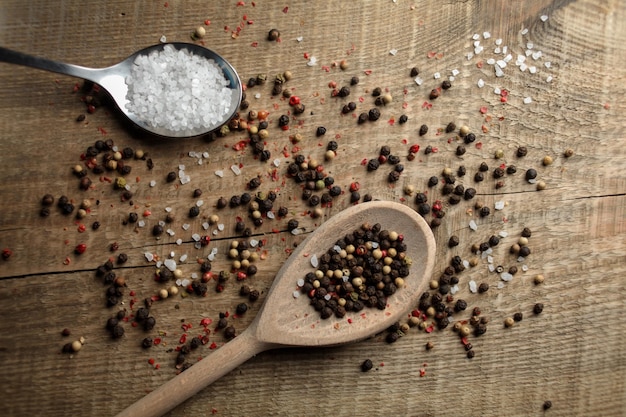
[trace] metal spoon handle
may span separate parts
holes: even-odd
[[[62,74],[85,79],[90,81],[97,82],[97,76],[95,76],[98,70],[60,62],[44,58],[34,56],[15,51],[0,46],[0,62],[10,63],[34,68]]]

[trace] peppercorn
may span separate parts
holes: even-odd
[[[487,292],[489,288],[489,284],[484,282],[479,285],[478,290],[479,293],[483,293]]]
[[[454,309],[457,312],[464,311],[467,307],[467,303],[466,301],[462,299],[458,299],[455,304]]]
[[[523,317],[523,313],[519,312],[518,312],[513,315],[513,320],[517,322],[518,322],[522,321]]]
[[[500,168],[502,167],[498,167],[494,169],[493,174],[493,178],[497,179],[503,177],[505,173],[504,169]]]
[[[474,181],[477,182],[482,182],[484,180],[484,176],[482,172],[476,172],[474,176]]]
[[[511,327],[513,326],[515,321],[514,320],[512,317],[506,317],[504,321],[504,326],[507,327]]]
[[[521,158],[522,157],[526,156],[528,151],[526,147],[524,146],[519,146],[516,152],[516,156]]]
[[[379,119],[381,115],[380,111],[376,108],[372,108],[374,109],[369,110],[368,115],[368,119],[371,121],[375,121]]]
[[[111,330],[111,334],[113,338],[117,339],[122,338],[125,332],[124,328],[119,324],[116,324]]]
[[[382,93],[382,89],[379,87],[375,87],[372,92],[372,96],[375,97],[377,97],[381,95]]]
[[[347,97],[349,94],[350,96],[350,88],[346,86],[345,86],[341,88],[337,94],[340,97]]]
[[[474,358],[475,354],[476,353],[472,350],[468,350],[466,355],[468,359],[470,359]]]
[[[522,246],[519,251],[519,256],[524,257],[524,258],[530,255],[531,251],[529,247],[527,246]]]
[[[360,80],[359,79],[357,76],[352,76],[354,77],[351,77],[350,81],[350,85],[354,86],[358,84]]]
[[[369,120],[369,114],[365,112],[360,114],[359,115],[357,121],[358,124],[360,124],[364,123]]]
[[[541,314],[543,310],[544,306],[542,303],[536,303],[533,308],[533,313],[536,315]]]
[[[550,409],[552,406],[552,402],[548,400],[546,401],[545,401],[543,405],[543,409],[546,410]]]
[[[361,367],[361,371],[364,372],[370,371],[373,367],[373,363],[370,359],[366,359],[366,360],[362,362]]]
[[[440,96],[440,92],[439,89],[435,88],[437,89],[432,89],[429,95],[429,99],[432,100],[434,100]]]
[[[395,343],[399,338],[399,334],[395,331],[387,334],[386,339],[385,339],[387,343]]]
[[[527,170],[525,174],[525,178],[527,181],[535,179],[537,176],[537,172],[535,169],[531,168]]]
[[[574,155],[574,153],[573,149],[569,148],[564,151],[563,155],[565,158],[569,158]]]
[[[403,124],[407,122],[408,120],[408,116],[406,114],[402,114],[399,119],[399,124]]]
[[[443,90],[447,90],[451,88],[451,82],[448,80],[444,80],[441,85],[441,87]]]
[[[452,248],[458,246],[460,242],[459,239],[459,237],[455,235],[451,235],[448,242],[448,247]]]
[[[410,71],[410,77],[415,77],[419,75],[419,71],[417,67],[412,67]]]
[[[456,130],[456,124],[453,122],[449,122],[446,126],[445,131],[446,133],[450,133]]]
[[[238,315],[242,315],[246,313],[248,309],[248,305],[244,303],[241,303],[236,306],[236,314]]]
[[[326,134],[326,128],[322,126],[318,126],[316,130],[316,136],[322,136]]]
[[[267,37],[269,41],[277,41],[280,37],[280,33],[278,29],[271,29],[268,33],[268,37]]]
[[[176,172],[172,172],[174,171],[167,173],[166,180],[168,182],[172,182],[176,180],[177,176]]]
[[[521,233],[521,236],[525,238],[530,238],[532,234],[531,230],[529,228],[525,227],[525,229],[524,227]]]
[[[490,214],[490,210],[489,207],[485,206],[482,206],[479,211],[479,215],[482,217],[486,217]]]
[[[224,329],[224,337],[226,340],[230,340],[234,338],[236,335],[236,331],[234,327],[233,326],[229,326]]]
[[[425,124],[424,124],[420,126],[419,133],[418,131],[419,136],[424,136],[428,131],[428,126]]]

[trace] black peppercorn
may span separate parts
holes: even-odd
[[[326,134],[326,128],[322,126],[318,126],[316,130],[316,136],[322,136]]]
[[[439,181],[438,177],[434,176],[431,176],[428,181],[428,187],[432,187],[436,186],[439,182]]]
[[[497,179],[503,177],[505,172],[503,171],[505,170],[500,167],[498,167],[494,169],[493,173],[493,177]]]
[[[546,410],[550,409],[552,406],[552,402],[548,400],[549,401],[545,401],[543,405],[543,409]]]
[[[431,209],[430,205],[427,203],[425,202],[418,205],[417,210],[420,215],[425,216],[429,213],[430,213]]]
[[[280,33],[278,29],[271,29],[268,33],[268,40],[271,41],[277,41],[280,37]]]
[[[448,245],[450,248],[458,246],[460,242],[459,237],[455,235],[453,235],[449,238]]]
[[[164,230],[162,226],[158,224],[153,226],[152,233],[153,236],[159,236],[163,234]]]
[[[373,364],[371,360],[370,359],[366,359],[366,360],[362,362],[361,367],[361,371],[364,372],[370,371],[373,367]]]
[[[373,89],[372,94],[373,97],[377,97],[381,95],[382,93],[382,89],[379,87],[377,87]]]
[[[468,133],[468,134],[464,136],[464,142],[467,144],[469,144],[475,141],[476,139],[476,137],[474,133]]]
[[[475,354],[476,353],[472,350],[468,350],[467,353],[467,358],[470,359],[474,358]]]
[[[234,327],[233,326],[229,326],[224,329],[224,337],[226,340],[230,340],[234,338],[236,336],[236,332]]]
[[[489,215],[490,214],[490,210],[489,207],[485,206],[484,206],[480,208],[479,213],[481,217],[485,217]]]
[[[454,309],[457,312],[464,311],[467,307],[467,303],[466,301],[462,299],[458,299],[455,304]]]
[[[412,67],[410,71],[410,77],[415,77],[419,75],[419,71],[417,67]]]
[[[533,313],[537,315],[542,313],[544,306],[542,303],[536,303],[533,308]]]
[[[188,213],[189,217],[193,218],[198,216],[200,212],[199,207],[198,207],[194,205],[190,208]]]
[[[367,170],[370,171],[374,171],[378,169],[380,165],[380,163],[378,159],[376,158],[372,158],[374,159],[370,159],[367,164]]]
[[[474,176],[474,181],[477,182],[482,182],[484,180],[484,176],[482,172],[476,172]]]
[[[359,114],[357,121],[357,123],[361,124],[364,123],[369,120],[369,114],[364,112],[364,113]]]
[[[387,334],[386,338],[386,342],[392,344],[390,343],[394,343],[399,339],[399,335],[398,333],[394,331]]]
[[[245,314],[248,310],[248,305],[244,303],[241,303],[236,306],[236,313],[237,315],[241,315]]]
[[[523,314],[520,312],[518,312],[513,315],[513,320],[517,322],[518,322],[522,321],[523,317]]]
[[[429,95],[429,99],[432,100],[434,100],[440,96],[440,92],[439,89],[432,89]]]
[[[396,169],[388,174],[388,181],[394,183],[392,182],[397,182],[400,178],[400,171],[399,173]]]
[[[522,246],[519,251],[519,256],[526,258],[529,254],[530,256],[531,251],[529,247],[527,246]]]
[[[495,235],[493,235],[489,238],[488,242],[489,246],[493,247],[498,245],[500,241],[499,237]]]
[[[525,176],[526,180],[534,180],[537,176],[537,172],[535,169],[531,168],[526,171]]]
[[[54,201],[54,197],[50,194],[45,194],[47,195],[44,195],[41,202],[43,206],[49,206],[53,205]]]
[[[354,76],[353,76],[350,81],[350,85],[354,86],[358,84],[360,80],[359,79],[358,77]]]
[[[142,347],[145,349],[152,347],[153,343],[153,339],[151,337],[147,337],[143,339],[142,343]]]
[[[402,124],[406,123],[408,120],[408,116],[404,114],[402,114],[399,119],[399,123]]]
[[[125,332],[124,329],[121,325],[118,324],[112,328],[111,333],[112,337],[116,339],[122,338]]]
[[[168,182],[172,182],[176,180],[177,176],[176,172],[172,172],[174,171],[167,173],[166,181]]]
[[[299,223],[296,219],[292,219],[288,221],[287,228],[290,231],[292,231],[298,228],[299,224]]]
[[[487,292],[489,288],[489,284],[484,282],[479,285],[478,290],[479,293],[483,293]]]
[[[419,136],[424,136],[428,131],[428,126],[425,124],[424,124],[420,126],[419,133],[418,131]]]
[[[464,165],[462,165],[458,167],[457,172],[457,176],[461,177],[465,176],[466,172],[466,169]]]
[[[344,86],[339,90],[338,95],[340,97],[347,97],[349,94],[350,96],[350,88],[346,86]]]
[[[527,148],[524,146],[519,146],[516,152],[517,157],[521,157],[519,158],[526,156],[528,151],[527,152]]]
[[[377,108],[372,108],[374,109],[369,110],[368,115],[368,119],[371,121],[375,121],[379,119],[381,115],[380,112]]]
[[[445,131],[446,133],[450,133],[456,130],[456,124],[453,122],[449,122],[446,126]]]
[[[451,82],[448,80],[444,80],[441,85],[441,87],[443,90],[447,90],[451,88]]]
[[[509,165],[506,169],[506,173],[509,175],[511,175],[515,174],[517,170],[515,166],[513,165]]]
[[[463,196],[465,200],[470,200],[474,198],[476,194],[476,190],[473,188],[467,188],[466,190],[465,188],[464,194]]]

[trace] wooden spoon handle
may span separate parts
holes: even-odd
[[[258,353],[270,348],[270,345],[257,340],[252,331],[244,331],[238,336],[169,381],[142,398],[118,414],[117,417],[156,417],[161,416],[186,400],[210,384],[231,371]]]

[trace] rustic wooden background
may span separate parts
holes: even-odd
[[[431,416],[626,415],[626,327],[624,323],[626,255],[625,95],[626,3],[619,1],[459,1],[283,2],[255,1],[4,1],[0,3],[0,46],[94,68],[110,65],[165,36],[168,41],[188,41],[196,26],[206,26],[204,44],[227,57],[245,82],[258,74],[294,73],[287,86],[305,102],[307,111],[282,132],[276,119],[290,110],[286,100],[271,97],[269,84],[247,91],[251,110],[269,110],[271,123],[267,146],[281,163],[272,181],[272,166],[232,147],[247,136],[241,131],[216,140],[156,140],[131,130],[108,105],[90,115],[74,86],[81,80],[0,63],[0,246],[6,259],[0,260],[0,391],[2,416],[113,415],[176,374],[173,349],[184,332],[180,323],[192,323],[189,336],[201,331],[200,319],[214,319],[243,300],[238,294],[239,283],[230,281],[222,294],[210,290],[206,298],[176,296],[153,305],[156,329],[148,333],[127,323],[123,340],[112,340],[103,324],[117,310],[104,307],[104,287],[95,277],[95,267],[122,252],[130,259],[115,271],[128,282],[124,308],[129,308],[131,289],[140,301],[160,288],[152,278],[155,268],[143,254],[189,256],[181,268],[186,277],[199,270],[196,260],[219,248],[213,271],[230,268],[224,253],[234,233],[234,222],[245,210],[215,210],[216,199],[244,192],[247,181],[260,174],[262,191],[277,190],[277,204],[289,207],[290,215],[252,230],[267,243],[258,274],[247,283],[264,292],[292,246],[302,239],[285,232],[287,219],[296,218],[307,231],[350,204],[348,186],[354,181],[375,198],[416,203],[402,192],[407,184],[424,191],[428,177],[465,164],[468,174],[460,181],[469,187],[479,163],[517,165],[519,171],[497,190],[491,177],[476,186],[479,198],[490,207],[505,200],[506,208],[479,219],[469,202],[446,208],[447,213],[435,234],[438,243],[436,279],[454,255],[470,260],[470,246],[504,230],[509,234],[494,251],[494,265],[521,267],[511,283],[498,290],[498,275],[488,272],[486,260],[460,274],[459,294],[491,320],[486,335],[470,340],[477,355],[470,360],[450,328],[429,333],[413,328],[395,344],[385,344],[384,335],[341,348],[281,350],[259,355],[169,413],[173,416],[384,415]],[[94,175],[93,189],[81,191],[72,170],[87,147],[100,139],[147,152],[155,166],[149,170],[145,161],[130,161],[134,206],[119,200],[120,193]],[[337,138],[339,155],[324,168],[346,192],[318,220],[306,215],[299,186],[283,175],[295,151],[288,137],[300,132],[299,152],[322,162],[327,141]],[[375,156],[383,144],[401,157],[405,170],[395,187],[386,182],[387,168],[368,174],[360,161]],[[353,116],[339,112],[348,99],[357,102],[357,113],[375,107],[370,92],[378,86],[394,96],[379,121],[358,125]],[[41,199],[45,193],[93,203],[85,219],[61,215],[53,206],[49,218],[40,217]],[[450,122],[471,127],[478,139],[461,158],[455,155],[458,139],[437,131]],[[204,233],[202,217],[217,213],[225,227],[206,248],[194,249],[191,233]],[[525,226],[532,230],[531,255],[520,263],[507,252]],[[493,52],[498,37],[514,56],[500,79],[486,61],[504,57]],[[172,207],[175,235],[154,239],[150,228],[165,217],[165,207]],[[361,80],[347,99],[331,98],[330,81],[344,87],[354,75]],[[521,72],[513,62],[531,46],[543,56],[526,60],[538,73]],[[151,210],[144,229],[122,224],[129,211]],[[201,219],[186,220],[195,187],[202,189]],[[455,70],[460,71],[449,90],[433,101],[427,95]],[[522,177],[527,168],[536,168],[547,189],[539,192]],[[184,164],[190,184],[166,183],[165,176]],[[86,341],[78,354],[61,354],[61,346],[82,336]],[[240,332],[258,311],[260,299],[244,317],[230,320]],[[162,336],[162,344],[143,351],[139,344],[145,335]],[[491,283],[487,294],[470,294],[468,281]],[[518,311],[525,319],[508,330],[501,323]],[[475,33],[486,50],[469,60]],[[414,162],[405,160],[411,144],[422,146]],[[424,82],[419,87],[408,73],[416,65]],[[267,31],[279,28],[281,42],[267,41]],[[460,246],[450,250],[446,242],[453,233],[460,237]],[[358,367],[368,357],[376,367],[365,374]],[[517,146],[527,146],[529,155],[520,159],[514,156]],[[200,166],[188,152],[209,153]],[[218,348],[224,341],[219,331],[208,337]],[[536,302],[546,305],[541,316],[531,314]],[[228,167],[241,163],[242,175],[234,176]],[[199,348],[197,357],[211,355],[209,345]],[[493,89],[509,90],[507,104]],[[423,123],[431,128],[423,138],[416,133]],[[73,254],[79,243],[88,245],[84,255]],[[328,128],[325,137],[315,137],[316,126]],[[537,273],[546,276],[543,285],[532,284]],[[429,192],[431,202],[440,197],[440,187]],[[546,154],[555,160],[549,167],[540,163]],[[504,160],[494,161],[495,150],[504,150]],[[479,224],[475,232],[467,226],[472,218]],[[404,112],[409,118],[406,124],[396,122]],[[439,151],[424,155],[427,144]],[[91,231],[93,221],[101,222],[100,230]],[[60,336],[64,327],[72,330],[69,337]],[[343,71],[337,65],[344,59],[349,66]],[[552,408],[544,412],[544,401],[552,401]]]

